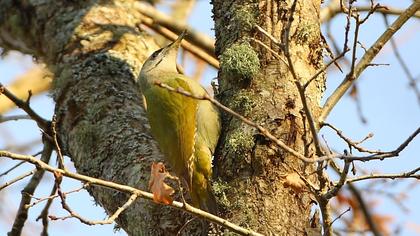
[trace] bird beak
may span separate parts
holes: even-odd
[[[178,37],[170,46],[171,48],[175,48],[178,49],[180,47],[181,43],[181,42],[187,33],[187,32],[185,29]]]

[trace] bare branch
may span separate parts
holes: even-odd
[[[0,186],[0,191],[5,188],[25,178],[35,173],[35,170],[31,170],[31,171],[25,173],[17,177],[12,180],[7,182]]]
[[[40,128],[46,132],[50,131],[49,130],[49,122],[40,116],[35,112],[31,109],[28,101],[24,101],[18,98],[5,87],[0,82],[0,95],[3,94],[12,101],[20,108],[26,112],[37,124]]]
[[[56,117],[54,114],[51,125],[52,129],[53,141],[54,141],[55,149],[57,152],[57,158],[58,160],[59,168],[66,170],[66,168],[64,164],[64,158],[62,154],[61,149],[58,142],[57,135],[56,126],[57,122]]]
[[[139,195],[137,193],[133,193],[123,206],[119,207],[114,213],[114,214],[109,217],[105,220],[92,221],[84,218],[77,213],[72,210],[65,200],[65,194],[61,192],[60,188],[58,183],[57,187],[59,197],[60,196],[63,209],[64,209],[71,215],[64,217],[58,217],[50,215],[49,218],[53,220],[64,220],[70,218],[75,218],[79,220],[81,222],[88,225],[97,225],[112,224],[119,215],[132,204],[133,204]]]
[[[208,63],[212,66],[217,69],[220,67],[218,59],[216,57],[209,54],[201,49],[195,45],[191,43],[186,40],[181,41],[181,46],[186,50],[204,61]],[[155,24],[152,19],[146,17],[142,17],[142,23],[154,31],[155,31],[165,37],[173,41],[176,40],[176,39],[178,35],[166,28],[160,25]]]
[[[42,220],[43,228],[42,232],[41,232],[40,236],[48,236],[48,225],[49,221],[48,216],[49,209],[53,202],[53,198],[49,198],[46,204],[40,214],[37,218],[36,220],[37,222],[40,218]],[[55,185],[54,184],[51,190],[50,195],[54,195],[57,189],[57,186]]]
[[[303,89],[306,90],[306,89],[312,81],[316,79],[320,74],[324,72],[333,64],[340,59],[345,56],[345,54],[350,50],[348,49],[347,49],[334,58],[326,64],[313,75],[303,86]]]
[[[30,116],[26,115],[18,115],[4,116],[0,115],[0,123],[11,121],[26,120],[32,120],[32,118]]]
[[[262,46],[267,50],[272,53],[275,57],[283,62],[287,65],[288,64],[286,60],[282,57],[275,51],[272,49],[267,45],[261,41],[257,39],[251,38],[251,40],[257,43]]]
[[[347,183],[348,188],[356,199],[362,212],[367,224],[369,227],[374,236],[381,236],[381,233],[380,233],[376,224],[374,221],[372,216],[366,203],[357,187],[352,183]],[[339,174],[342,173],[342,172],[338,166],[334,161],[331,161],[330,164],[334,171]]]
[[[396,58],[401,66],[409,81],[409,84],[412,88],[417,98],[417,100],[420,106],[420,90],[417,86],[414,76],[411,73],[407,65],[400,54],[396,43],[394,39],[392,38],[391,37],[390,41],[393,52]],[[388,28],[389,26],[389,22],[387,16],[388,15],[384,15],[384,19],[386,27]]]
[[[329,236],[333,235],[332,222],[330,206],[328,203],[329,200],[321,196],[318,196],[317,201],[318,199],[319,208],[321,212],[322,218],[323,232],[324,230],[323,236]]]
[[[405,149],[410,142],[420,133],[420,127],[419,127],[396,149],[392,151],[378,154],[374,154],[369,156],[363,157],[357,157],[353,156],[345,159],[347,159],[353,161],[357,160],[360,161],[380,160],[387,158],[398,156],[401,151]]]
[[[346,180],[346,183],[351,183],[364,180],[373,179],[393,179],[391,180],[398,179],[406,179],[411,178],[420,179],[420,174],[415,174],[420,171],[420,167],[418,167],[415,169],[407,172],[395,174],[374,174],[372,173],[368,175],[357,177],[349,179]]]
[[[6,171],[0,174],[0,178],[1,177],[6,175],[21,165],[25,163],[26,162],[22,161],[12,167]]]
[[[37,200],[35,201],[30,204],[26,205],[26,208],[29,208],[34,206],[35,205],[47,200],[52,200],[58,197],[59,197],[59,195],[54,193],[57,191],[52,191],[52,193],[47,197],[40,198],[32,196],[31,197]],[[81,190],[85,188],[90,184],[86,183],[81,187],[74,190],[69,191],[64,193],[66,195],[73,193],[79,192]]]
[[[257,30],[264,34],[266,36],[274,43],[278,46],[280,47],[282,46],[280,42],[274,37],[269,33],[261,27],[257,25],[255,26]]]
[[[336,196],[342,187],[346,182],[349,169],[351,162],[346,160],[345,159],[343,171],[340,174],[340,178],[338,182],[337,182],[331,190],[324,194],[324,197],[328,199],[332,199],[331,198]]]
[[[334,219],[331,223],[331,227],[333,223],[339,219],[345,214],[346,214],[346,213],[351,211],[351,208],[350,207],[348,208]]]
[[[8,90],[15,95],[15,97],[22,99],[27,98],[28,90],[32,90],[31,91],[33,95],[37,95],[47,91],[49,89],[52,75],[44,66],[40,65],[36,65],[28,70],[24,74],[20,75],[13,79],[11,83],[7,85]],[[12,109],[16,107],[15,103],[9,99],[0,96],[0,114],[3,114]]]
[[[339,1],[340,0],[333,0],[329,2],[329,5],[321,9],[320,17],[322,23],[329,21],[340,13],[347,13],[343,11],[342,10],[340,6]],[[404,9],[391,8],[387,7],[382,7],[384,8],[377,9],[375,12],[384,14],[389,15],[393,15],[397,16],[401,15],[404,11]],[[371,6],[356,6],[355,9],[359,12],[368,12],[371,10]],[[413,17],[420,18],[420,11],[417,11],[413,16]]]
[[[222,104],[216,100],[212,98],[206,93],[200,96],[191,93],[186,91],[182,88],[174,88],[163,83],[159,81],[155,81],[155,85],[159,86],[173,92],[181,94],[185,96],[200,100],[208,100],[221,109],[235,117],[245,123],[255,128],[263,135],[290,154],[300,159],[305,162],[310,163],[326,161],[326,160],[339,159],[353,161],[362,161],[364,162],[374,160],[381,160],[392,157],[398,156],[401,151],[420,133],[420,127],[412,134],[396,149],[392,151],[383,153],[370,155],[366,156],[357,156],[341,154],[329,154],[315,158],[308,158],[291,148],[271,134],[268,130],[237,113]]]
[[[353,83],[369,65],[373,59],[379,52],[388,40],[392,37],[394,33],[398,31],[404,23],[420,9],[420,1],[414,1],[411,6],[404,11],[398,18],[377,40],[369,49],[355,67],[354,73],[348,75],[333,93],[327,100],[322,110],[322,113],[319,119],[319,122],[323,122],[340,99],[343,96]]]
[[[300,79],[297,74],[294,67],[290,53],[289,46],[289,36],[291,27],[293,20],[293,15],[295,11],[297,3],[297,0],[295,0],[291,7],[290,14],[286,28],[282,36],[282,40],[284,43],[284,53],[286,57],[288,63],[288,67],[293,77],[296,86],[298,90],[303,107],[306,116],[308,120],[309,125],[317,155],[322,156],[323,154],[317,133],[318,128],[318,123],[315,123],[312,113],[307,103],[305,92],[304,88],[300,82]]]
[[[216,100],[212,98],[206,93],[200,96],[198,96],[186,91],[182,88],[174,88],[158,81],[155,84],[172,92],[178,93],[183,95],[189,97],[200,100],[207,100],[211,102],[218,107],[228,113],[245,123],[255,128],[263,135],[272,141],[277,145],[282,148],[290,154],[304,161],[309,163],[319,161],[312,158],[308,158],[304,156],[288,146],[283,142],[274,136],[267,130],[261,126],[253,122],[248,119],[225,106]]]
[[[20,235],[28,216],[28,210],[25,206],[31,202],[31,196],[35,191],[37,187],[41,180],[45,170],[37,167],[36,171],[31,178],[29,182],[22,191],[22,195],[20,205],[11,230],[8,235]],[[47,140],[44,144],[44,149],[40,160],[37,159],[31,156],[30,157],[37,162],[48,163],[50,159],[52,151],[52,146]],[[4,153],[0,152],[0,156],[5,156]],[[22,162],[26,160],[21,159]]]
[[[43,170],[54,173],[58,173],[64,176],[87,183],[112,189],[122,192],[139,195],[138,196],[148,200],[153,201],[153,194],[133,187],[99,179],[75,173],[70,172],[60,169],[51,166],[46,163],[31,156],[12,153],[7,151],[0,150],[0,157],[6,157],[11,159],[24,161],[32,164]],[[175,200],[170,206],[177,209],[182,210],[191,214],[210,221],[219,225],[227,228],[233,231],[242,235],[263,236],[256,232],[244,228],[234,224],[226,220],[209,213],[197,208],[191,206],[191,205],[182,203]]]
[[[341,139],[342,139],[347,143],[350,148],[354,148],[358,151],[360,152],[364,152],[374,154],[381,154],[388,153],[378,150],[369,150],[359,146],[358,144],[359,144],[372,136],[373,135],[369,135],[361,141],[359,142],[355,142],[351,140],[344,135],[343,136],[343,132],[331,124],[327,123],[324,122],[323,125],[329,127],[334,130]]]
[[[215,57],[214,48],[214,43],[215,45],[214,39],[209,38],[207,35],[198,32],[190,27],[186,24],[180,22],[176,19],[174,19],[159,11],[155,8],[142,2],[138,1],[135,4],[135,8],[142,14],[152,19],[153,24],[162,26],[170,30],[179,34],[186,29],[188,33],[186,36],[186,39],[198,47],[203,50],[208,54],[213,57]],[[150,27],[149,21],[145,23]]]

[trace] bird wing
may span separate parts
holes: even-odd
[[[193,166],[193,161],[196,127],[197,100],[168,90],[155,85],[149,88],[144,92],[147,102],[147,112],[152,131],[162,151],[165,155],[170,164],[178,176],[183,177],[191,188],[191,182]],[[162,82],[174,88],[181,88],[191,93],[191,89],[187,81],[181,75],[162,81]]]
[[[216,147],[220,133],[221,126],[220,115],[216,106],[207,100],[198,100],[197,115],[196,117],[197,121],[197,131],[198,135],[197,138],[200,138],[210,150],[212,154]],[[193,94],[197,96],[202,96],[208,92],[199,84],[191,79],[187,79],[187,82],[189,85]]]
[[[211,102],[207,101],[201,101],[198,103],[197,118],[197,130],[198,134],[203,140],[210,149],[211,153],[214,153],[218,140],[220,133],[221,126],[220,117],[218,110]]]

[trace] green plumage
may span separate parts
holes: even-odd
[[[164,48],[157,51],[148,58],[143,66],[140,76],[139,84],[145,98],[146,109],[153,136],[158,141],[160,148],[177,175],[185,180],[188,185],[190,194],[194,205],[199,206],[203,209],[214,213],[216,208],[214,198],[210,189],[210,181],[212,173],[212,155],[217,144],[220,131],[220,120],[218,111],[209,101],[199,100],[170,91],[155,84],[157,82],[163,83],[173,88],[180,88],[195,95],[202,96],[207,92],[196,82],[177,72],[176,67],[176,55],[182,36],[178,40]]]

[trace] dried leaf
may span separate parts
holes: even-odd
[[[173,178],[166,170],[164,164],[161,162],[157,163],[152,163],[151,170],[151,174],[149,182],[149,188],[150,190],[153,194],[153,198],[154,202],[158,203],[162,203],[167,205],[172,204],[173,200],[171,196],[172,196],[174,192],[175,192],[173,188],[168,185],[164,182],[166,178]]]
[[[286,179],[284,183],[283,184],[285,188],[289,187],[293,189],[296,193],[298,193],[302,192],[305,187],[305,183],[304,182],[297,173],[290,173],[284,178]]]

